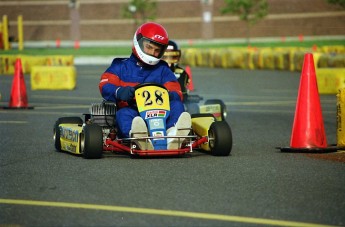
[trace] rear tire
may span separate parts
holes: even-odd
[[[84,158],[89,159],[98,159],[102,157],[103,151],[103,136],[102,127],[96,124],[86,124],[81,135],[81,147],[82,153]]]
[[[226,121],[217,121],[212,123],[209,129],[208,135],[209,139],[209,146],[213,155],[216,156],[228,156],[230,153],[232,149],[232,134],[230,126],[228,125]]]
[[[58,118],[58,119],[55,123],[53,131],[54,134],[53,138],[54,138],[55,147],[57,151],[61,151],[60,133],[59,125],[62,124],[76,124],[81,125],[83,124],[83,120],[79,117],[60,117],[62,118]]]

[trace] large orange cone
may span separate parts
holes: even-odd
[[[282,151],[313,152],[321,152],[333,150],[336,148],[328,147],[326,138],[319,95],[318,90],[316,77],[313,56],[310,52],[304,55],[304,61],[300,81],[300,85],[297,99],[296,108],[290,143],[290,148],[281,148]]]
[[[28,106],[28,102],[26,88],[23,72],[22,68],[21,59],[18,58],[15,63],[15,70],[14,77],[12,83],[11,95],[9,103],[9,108],[29,108]]]
[[[186,66],[185,70],[189,77],[189,83],[187,85],[187,89],[188,87],[189,91],[194,91],[194,86],[193,82],[191,69],[190,66]]]

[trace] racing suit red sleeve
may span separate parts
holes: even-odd
[[[181,87],[178,81],[168,81],[170,82],[166,82],[164,85],[167,89],[170,92],[174,92],[179,96],[181,101],[183,101],[183,95],[181,89]]]
[[[116,102],[115,92],[116,90],[119,86],[135,86],[139,83],[134,83],[121,81],[117,75],[107,72],[106,72],[102,74],[101,79],[99,85],[99,89],[103,97],[107,100]],[[170,92],[174,92],[179,96],[181,100],[183,100],[183,96],[181,90],[180,84],[176,81],[169,81],[163,84],[168,90]]]
[[[118,76],[112,73],[108,72],[104,72],[101,77],[99,85],[99,89],[101,94],[102,94],[102,97],[108,101],[112,101],[116,102],[116,89],[120,87],[129,86],[133,87],[137,85],[138,83],[129,82],[125,82],[121,80]]]

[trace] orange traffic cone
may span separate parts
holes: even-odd
[[[79,49],[80,48],[80,44],[79,40],[75,40],[74,45],[74,49]]]
[[[187,89],[188,87],[189,91],[194,91],[194,86],[193,82],[191,69],[190,66],[186,66],[185,70],[189,77],[189,83],[187,85]]]
[[[296,106],[296,108],[289,148],[281,148],[282,151],[311,152],[316,152],[335,151],[336,147],[328,147],[324,127],[321,107],[316,78],[313,56],[310,52],[304,55],[304,61],[301,76]]]
[[[60,48],[61,44],[61,40],[60,39],[56,39],[56,48]]]
[[[22,67],[21,60],[22,59],[18,58],[15,63],[15,69],[14,78],[12,82],[11,95],[9,103],[9,109],[14,109],[21,108],[23,109],[32,108],[28,106],[28,101],[27,97],[26,88]]]

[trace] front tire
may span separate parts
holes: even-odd
[[[230,126],[228,125],[226,121],[217,121],[212,123],[210,127],[208,132],[209,142],[209,146],[213,155],[216,156],[228,156],[230,153],[232,149],[232,134]]]
[[[101,126],[94,124],[86,124],[81,135],[81,147],[82,153],[84,158],[89,159],[98,159],[102,157],[103,151],[103,134]]]
[[[83,120],[79,117],[60,117],[62,118],[58,118],[58,119],[55,123],[53,131],[53,136],[55,147],[57,151],[61,151],[60,133],[60,130],[59,125],[62,124],[76,124],[81,125],[83,124]]]

